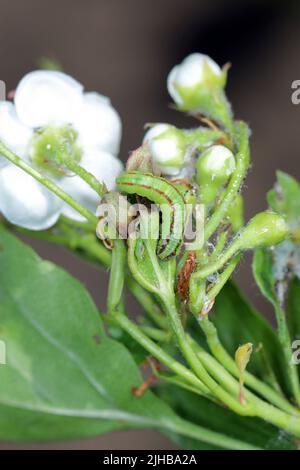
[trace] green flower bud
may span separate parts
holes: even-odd
[[[275,212],[265,211],[254,216],[249,222],[246,227],[244,227],[234,239],[229,247],[214,261],[210,264],[205,265],[204,267],[193,274],[193,281],[198,282],[219,271],[226,263],[240,252],[251,249],[276,245],[284,240],[288,234],[288,228],[284,218]]]
[[[175,127],[167,124],[157,124],[150,128],[145,135],[143,142],[148,144],[150,151],[155,163],[157,164],[164,175],[177,175],[182,167],[183,166],[186,149],[186,142],[184,133]]]
[[[213,202],[222,186],[226,183],[228,179],[235,169],[235,160],[233,154],[227,147],[220,145],[215,145],[206,150],[198,159],[196,166],[196,179],[199,186],[199,192],[201,201],[204,205]]]
[[[226,83],[227,75],[226,70],[220,68],[211,58],[206,55],[198,53],[194,53],[185,58],[182,63],[174,67],[169,74],[167,81],[168,91],[180,110],[194,112],[203,114],[225,125],[230,125],[230,108],[223,91]]]
[[[266,211],[257,214],[251,219],[247,225],[241,232],[239,238],[239,243],[240,249],[250,249],[275,245],[283,241],[288,236],[288,228],[284,218],[280,215],[271,211]]]

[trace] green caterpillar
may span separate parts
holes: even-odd
[[[116,179],[118,190],[127,194],[137,195],[146,198],[160,207],[164,206],[169,208],[169,215],[167,218],[165,212],[162,213],[163,217],[162,223],[164,227],[164,232],[168,234],[162,239],[160,239],[157,248],[157,254],[160,259],[167,259],[178,254],[183,242],[186,215],[185,208],[186,197],[191,191],[191,186],[182,179],[177,184],[163,178],[146,173],[142,173],[137,171],[125,172]]]

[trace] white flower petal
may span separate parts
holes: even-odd
[[[175,103],[180,104],[182,103],[182,99],[179,92],[177,90],[175,85],[178,72],[179,72],[179,65],[173,67],[171,71],[169,73],[167,79],[167,88],[168,92]]]
[[[97,146],[99,149],[104,150],[115,155],[118,153],[121,139],[121,120],[116,110],[111,105],[109,99],[97,93],[94,92],[90,93],[85,93],[81,109],[76,116],[74,124],[76,129],[79,133],[79,138],[82,146]]]
[[[7,161],[4,157],[0,155],[0,169],[7,165]]]
[[[21,123],[18,119],[15,109],[14,105],[10,102],[6,101],[2,101],[0,104],[0,139],[8,148],[16,153],[20,156],[22,156],[27,152],[32,135],[32,130]],[[2,157],[0,157],[0,167],[1,165]]]
[[[179,147],[178,138],[176,134],[176,130],[172,133],[173,127],[166,124],[157,124],[148,131],[145,136],[143,142],[148,142],[150,149],[152,155],[158,164],[163,164],[167,165],[171,161],[177,158],[178,154],[182,153]]]
[[[16,225],[33,230],[43,230],[53,226],[56,222],[60,214],[62,206],[62,202],[48,190],[30,176],[25,173],[21,170],[13,165],[8,165],[0,171],[0,210],[8,221]]]
[[[84,168],[90,172],[100,181],[105,183],[108,189],[114,189],[115,185],[115,180],[122,170],[123,166],[121,161],[109,153],[102,151],[96,150],[94,151],[89,151],[84,157],[81,163]],[[95,214],[100,198],[97,194],[87,183],[77,176],[72,176],[70,177],[66,177],[61,181],[60,186],[75,199]],[[75,220],[83,220],[85,219],[71,207],[68,204],[64,203],[63,214]]]
[[[179,161],[179,159],[177,156],[179,152],[178,147],[176,140],[168,138],[169,139],[154,140],[150,143],[150,147],[151,153],[155,159],[158,164],[163,164],[167,165],[169,161],[175,160],[177,157]]]
[[[81,105],[83,93],[83,86],[71,77],[61,72],[55,71],[38,71],[31,72],[24,76],[18,85],[15,96],[15,104],[18,117],[24,124],[33,127],[37,127],[44,126],[52,122],[59,123],[72,123],[73,119]]]
[[[157,137],[172,127],[171,125],[164,123],[157,123],[148,129],[144,137],[143,141],[144,143],[148,141],[150,141],[156,137]]]
[[[231,175],[235,168],[235,161],[234,156],[230,149],[222,145],[214,145],[204,152],[200,158],[205,158],[205,165],[206,171],[213,173],[223,172],[226,170],[228,176]]]
[[[204,66],[206,62],[215,75],[221,76],[222,72],[221,68],[208,56],[200,53],[193,53],[184,59],[178,70],[176,80],[179,85],[185,87],[192,87],[203,80],[204,70]]]

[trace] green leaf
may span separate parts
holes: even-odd
[[[283,362],[280,345],[275,332],[261,314],[254,309],[243,296],[239,290],[233,283],[229,282],[225,286],[217,298],[211,318],[216,326],[222,343],[233,358],[236,350],[240,345],[249,342],[253,343],[254,350],[248,368],[249,371],[269,382],[273,381],[273,374],[275,374],[280,383],[283,383]]]
[[[279,430],[275,427],[257,418],[242,417],[235,414],[228,409],[222,408],[211,401],[185,390],[167,385],[164,385],[159,388],[160,396],[169,401],[175,411],[181,416],[201,426],[208,426],[212,429],[232,437],[242,439],[264,449],[280,449],[285,450],[292,449],[296,449],[293,439],[289,434]],[[199,443],[190,438],[172,433],[167,434],[182,447],[186,449],[197,449],[216,450],[221,448],[210,444]]]
[[[114,339],[123,344],[130,353],[134,360],[138,365],[142,364],[147,358],[150,354],[141,346],[128,334],[118,326],[109,326],[107,329],[110,337]]]
[[[179,434],[183,434],[205,442],[222,442],[226,448],[249,448],[249,445],[198,427],[181,419],[160,399],[149,391],[139,398],[133,396],[132,388],[142,384],[142,377],[132,357],[124,346],[106,336],[97,309],[84,287],[63,270],[48,262],[41,260],[31,249],[0,227],[0,339],[5,342],[7,350],[7,365],[0,365],[0,440],[46,440],[75,438],[95,435],[122,428],[154,428]]]
[[[97,434],[126,426],[150,426],[161,413],[167,417],[170,411],[149,392],[139,400],[132,397],[131,389],[141,383],[141,376],[132,358],[122,345],[106,337],[97,309],[83,286],[69,275],[49,262],[41,261],[31,249],[0,228],[0,299],[0,336],[7,346],[7,365],[0,367],[0,439],[47,439],[75,437]]]
[[[291,222],[296,219],[299,223],[300,211],[300,186],[296,179],[283,172],[279,171],[277,173],[277,183],[274,189],[270,190],[267,197],[270,207],[275,211],[282,214],[286,215],[288,222],[292,223]]]

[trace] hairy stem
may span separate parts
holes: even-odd
[[[251,405],[242,406],[237,399],[223,389],[209,374],[197,356],[188,340],[177,311],[175,303],[170,299],[164,299],[164,304],[166,312],[167,313],[179,346],[187,362],[194,372],[210,391],[214,395],[223,403],[238,414],[249,416],[253,415],[253,410]]]
[[[232,175],[224,194],[222,201],[206,224],[204,231],[204,241],[207,241],[216,230],[226,215],[227,211],[237,195],[242,184],[249,166],[250,161],[249,146],[248,140],[249,134],[248,126],[241,121],[238,126],[238,144],[239,150],[236,156],[236,169]]]
[[[101,198],[103,195],[106,191],[105,185],[103,183],[99,182],[97,178],[91,173],[89,172],[71,158],[65,158],[64,163],[67,167],[68,168],[82,179],[83,179]]]

